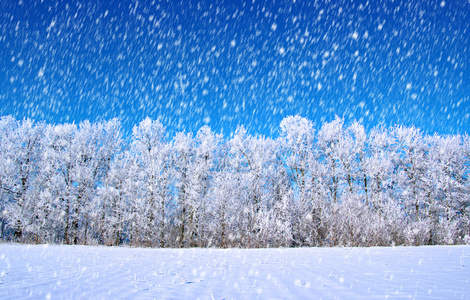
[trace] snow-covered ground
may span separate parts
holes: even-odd
[[[470,246],[401,247],[385,248],[313,248],[291,249],[155,249],[73,246],[0,244],[0,299],[32,298],[37,299],[100,299],[104,298],[141,299],[284,299],[425,299],[470,299]]]

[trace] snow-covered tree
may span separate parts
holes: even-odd
[[[427,170],[426,177],[429,187],[428,198],[428,213],[426,217],[433,223],[433,229],[431,238],[433,243],[445,243],[452,244],[459,241],[462,241],[469,232],[468,220],[470,203],[468,198],[469,188],[469,184],[468,177],[470,169],[470,164],[467,147],[468,137],[456,136],[441,136],[435,135],[430,138],[431,142],[430,155],[431,163]]]
[[[190,167],[190,184],[188,189],[190,208],[193,212],[190,221],[191,226],[190,231],[190,246],[204,246],[209,244],[210,240],[208,223],[211,222],[210,216],[211,200],[211,193],[213,186],[214,175],[218,168],[218,163],[220,159],[220,151],[222,136],[212,132],[208,126],[203,126],[197,133],[194,142],[195,151],[194,158]]]
[[[414,127],[373,128],[368,134],[362,125],[356,122],[346,126],[343,119],[337,118],[323,125],[316,135],[311,121],[293,115],[282,121],[277,139],[249,135],[243,127],[239,127],[232,137],[225,140],[205,125],[194,135],[180,132],[169,138],[162,123],[147,118],[134,127],[130,144],[123,142],[119,120],[52,125],[4,117],[0,118],[0,220],[1,238],[27,242],[54,242],[72,244],[132,245],[158,247],[237,247],[363,245],[367,246],[399,244],[453,244],[470,242],[470,183],[470,140],[469,136],[427,136]]]
[[[10,117],[5,117],[0,120],[0,128],[2,132],[0,162],[2,171],[0,171],[0,184],[2,196],[2,209],[9,224],[13,230],[14,238],[18,240],[25,240],[32,239],[31,233],[34,231],[34,223],[36,219],[42,217],[34,213],[36,205],[38,189],[35,189],[38,175],[40,168],[40,157],[44,127],[43,123],[35,123],[30,120],[17,121]],[[3,219],[2,221],[2,232],[3,230]]]
[[[248,135],[243,127],[239,127],[235,134],[229,142],[229,147],[230,165],[239,189],[239,203],[241,212],[237,219],[240,231],[241,243],[247,246],[259,246],[268,242],[265,238],[261,239],[257,238],[262,234],[260,221],[270,208],[274,205],[274,201],[280,199],[279,190],[277,184],[273,184],[273,179],[276,175],[276,164],[278,160],[276,153],[277,148],[276,142],[271,139],[260,136],[255,137]]]
[[[171,177],[172,157],[170,145],[166,140],[166,135],[164,126],[157,120],[153,120],[147,118],[134,128],[131,149],[132,161],[135,166],[136,175],[131,176],[135,178],[132,214],[132,224],[130,230],[132,232],[133,242],[140,245],[151,246],[165,246],[168,215],[168,205],[170,204],[171,194],[170,186],[172,178]]]
[[[75,134],[77,130],[77,126],[72,124],[66,124],[62,125],[51,125],[47,127],[45,132],[44,149],[42,160],[42,172],[44,188],[41,197],[46,207],[51,207],[50,218],[51,224],[46,227],[57,230],[54,234],[54,239],[60,239],[65,243],[71,243],[71,226],[74,203],[74,186],[72,178],[74,159],[72,152],[72,147]]]
[[[333,202],[338,202],[340,198],[342,190],[341,189],[342,180],[341,167],[341,161],[344,157],[345,152],[344,145],[345,135],[343,127],[344,120],[338,117],[337,117],[332,122],[323,124],[318,134],[318,138],[317,145],[319,153],[319,161],[324,166],[326,173],[324,173],[328,176],[325,180],[327,184],[329,191],[328,195],[325,195]]]
[[[177,245],[181,247],[186,247],[190,245],[195,233],[195,228],[194,224],[198,208],[198,203],[191,198],[191,172],[196,154],[194,140],[191,134],[181,133],[177,133],[174,138],[173,149],[174,155],[172,164],[174,173],[176,191],[177,195],[176,200],[177,198],[175,217],[175,222],[177,231],[176,236]]]

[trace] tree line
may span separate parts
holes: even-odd
[[[425,135],[418,128],[397,126],[389,128],[377,127],[368,132],[357,122],[347,125],[341,117],[324,124],[317,131],[310,120],[297,116],[287,117],[281,122],[277,139],[250,135],[241,126],[228,139],[215,133],[206,125],[195,134],[179,132],[170,138],[161,122],[147,118],[134,127],[130,139],[124,140],[119,120],[54,125],[7,117],[0,118],[0,235],[2,240],[32,243],[43,243],[123,245],[154,247],[266,247],[340,246],[415,245],[470,243],[470,139],[468,135]]]

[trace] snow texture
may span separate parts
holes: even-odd
[[[308,299],[466,299],[470,294],[470,246],[440,246],[373,248],[322,248],[266,249],[154,249],[103,247],[0,244],[0,299],[44,298],[49,299],[152,299]]]

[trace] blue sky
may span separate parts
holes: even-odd
[[[368,128],[379,125],[392,126],[396,124],[420,127],[425,133],[460,134],[470,131],[470,0],[368,1],[174,1],[84,1],[0,1],[0,114],[55,123],[120,118],[126,131],[146,117],[160,119],[170,132],[183,130],[193,132],[207,124],[215,131],[228,135],[242,124],[252,133],[276,136],[279,124],[284,117],[297,114],[312,120],[317,128],[337,115],[345,118],[346,122],[358,120]]]

